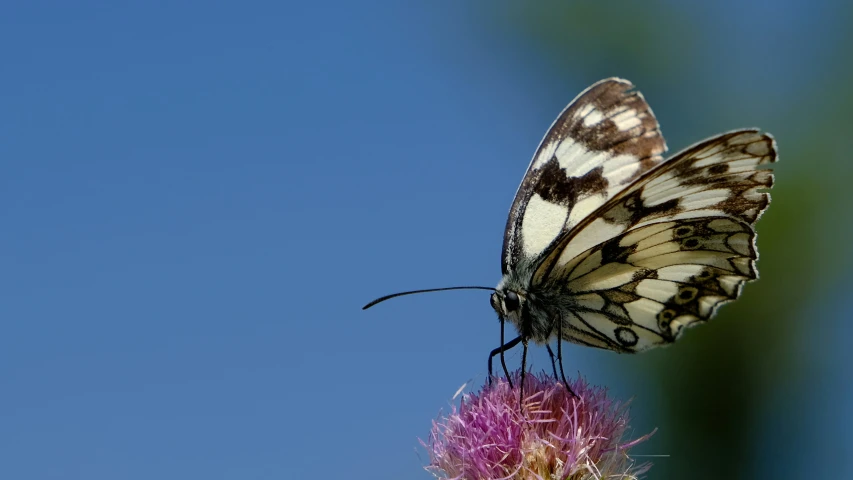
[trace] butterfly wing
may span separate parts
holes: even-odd
[[[542,292],[545,298],[567,298],[561,310],[566,340],[619,351],[638,351],[674,341],[685,327],[708,320],[720,305],[738,298],[743,283],[757,278],[754,224],[769,204],[770,195],[763,190],[773,185],[772,171],[760,167],[776,161],[776,147],[772,136],[753,130],[743,130],[717,136],[689,148],[648,173],[582,221],[574,230],[557,241],[539,265],[532,278],[532,289]]]
[[[505,275],[513,270],[520,260],[537,258],[590,214],[643,174],[662,162],[666,146],[653,113],[640,93],[633,90],[633,85],[626,80],[611,78],[592,85],[571,102],[555,121],[540,144],[517,192],[511,208],[505,232],[502,257],[502,270]]]

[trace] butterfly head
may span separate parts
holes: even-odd
[[[526,301],[526,297],[523,293],[512,290],[504,290],[499,288],[490,296],[490,302],[493,308],[501,318],[512,322],[518,324],[520,319],[523,306]]]

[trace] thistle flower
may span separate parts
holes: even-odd
[[[512,389],[506,379],[494,379],[493,385],[483,387],[479,393],[464,394],[459,408],[453,407],[450,414],[433,422],[428,444],[421,442],[428,450],[432,462],[425,468],[439,479],[494,480],[500,479],[537,480],[635,479],[650,468],[650,464],[635,465],[627,450],[648,438],[651,434],[629,441],[621,440],[629,422],[627,406],[608,399],[604,388],[591,386],[579,378],[569,384],[578,397],[574,397],[563,385],[547,374],[525,375],[524,400],[519,407],[520,371],[512,375]]]

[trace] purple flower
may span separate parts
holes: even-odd
[[[628,449],[647,439],[651,434],[629,441],[621,440],[629,422],[627,406],[608,399],[604,388],[591,386],[581,378],[569,383],[579,397],[574,397],[563,385],[547,374],[525,376],[523,408],[519,408],[520,371],[513,374],[513,387],[504,379],[495,379],[493,386],[485,386],[479,393],[465,394],[459,408],[453,407],[450,415],[433,422],[429,442],[423,444],[429,451],[431,462],[427,469],[438,478],[475,480],[518,479],[632,479],[648,470],[651,464],[636,465],[627,454]]]

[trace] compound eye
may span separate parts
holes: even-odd
[[[505,296],[504,302],[507,312],[511,312],[517,310],[520,306],[520,301],[518,295],[512,291],[508,291]]]

